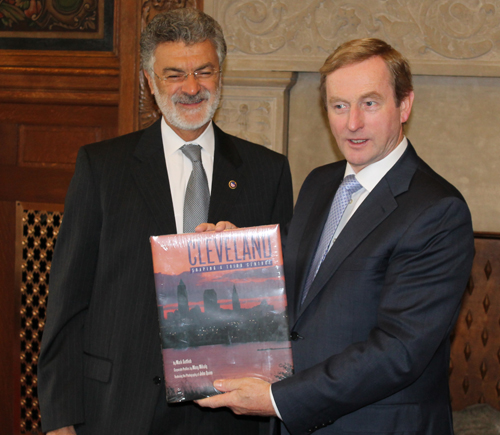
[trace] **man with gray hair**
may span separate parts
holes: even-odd
[[[292,213],[292,192],[289,165],[284,156],[222,132],[211,120],[220,100],[222,65],[227,50],[220,26],[208,15],[193,9],[179,9],[156,16],[144,32],[141,41],[141,55],[146,77],[163,116],[150,128],[114,139],[82,147],[78,156],[74,176],[67,194],[64,217],[52,263],[48,309],[38,369],[39,395],[43,430],[51,434],[189,435],[258,434],[260,419],[234,416],[228,411],[205,410],[192,403],[170,406],[166,404],[152,263],[149,239],[151,235],[192,232],[200,222],[229,220],[242,227],[288,222]]]

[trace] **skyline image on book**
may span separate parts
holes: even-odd
[[[228,377],[256,376],[271,382],[281,379],[291,374],[292,368],[286,307],[286,301],[279,229],[277,225],[231,230],[231,231],[151,237],[158,306],[158,313],[168,402],[191,400],[218,394],[212,385],[213,380]]]

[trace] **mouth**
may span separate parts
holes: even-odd
[[[360,145],[364,144],[369,140],[367,139],[348,139],[348,142],[354,145]]]
[[[196,108],[198,107],[209,99],[209,95],[204,95],[203,93],[199,93],[196,95],[189,95],[183,94],[176,96],[172,99],[174,103],[186,108]]]

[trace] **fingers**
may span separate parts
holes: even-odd
[[[214,408],[225,407],[229,407],[230,405],[230,400],[228,400],[228,395],[227,394],[223,394],[219,395],[216,395],[209,398],[201,399],[194,402],[203,407]]]
[[[212,396],[212,397],[195,401],[197,403],[201,406],[206,407],[216,408],[221,407],[226,407],[230,405],[230,396],[227,394],[222,394],[220,395]],[[221,380],[216,380],[213,384],[216,389],[221,392],[226,393],[230,392],[239,388],[242,380],[236,379],[225,379]]]
[[[235,414],[239,415],[243,414],[248,415],[275,416],[276,413],[272,404],[270,393],[270,385],[268,382],[254,378],[240,378],[238,379],[230,379],[216,380],[213,384],[216,389],[224,393],[223,394],[196,401],[200,406],[213,408],[224,407],[230,408]]]
[[[223,231],[227,229],[234,229],[238,228],[235,225],[228,221],[220,221],[215,225],[211,223],[203,223],[199,225],[195,228],[195,232],[198,233],[210,231],[214,231],[219,232]]]
[[[215,380],[213,384],[215,388],[219,391],[224,392],[229,392],[240,388],[243,382],[244,382],[243,379],[223,379],[221,380]]]
[[[215,225],[211,223],[202,223],[195,228],[195,232],[198,233],[200,233],[208,231],[214,231],[215,229]]]
[[[235,225],[228,221],[221,221],[217,223],[215,227],[215,231],[219,232],[228,229],[235,229],[237,228]]]

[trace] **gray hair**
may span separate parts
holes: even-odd
[[[143,32],[141,36],[140,46],[142,66],[151,74],[153,69],[155,51],[158,45],[164,42],[177,42],[182,41],[187,45],[191,45],[209,40],[213,45],[217,53],[219,64],[221,67],[226,55],[227,49],[222,29],[220,25],[211,17],[203,12],[192,8],[180,8],[165,12],[154,17]]]

